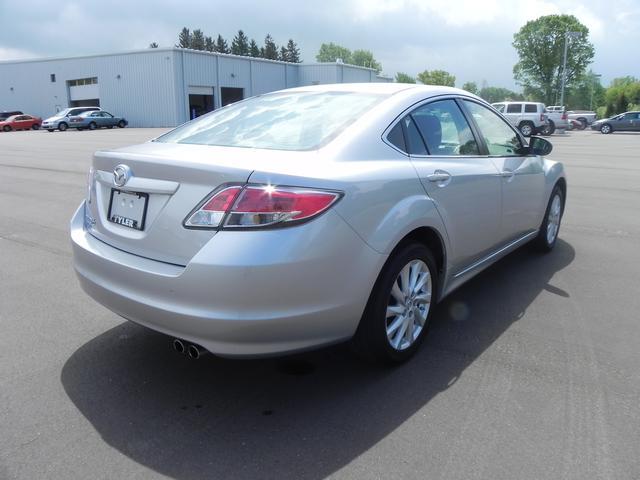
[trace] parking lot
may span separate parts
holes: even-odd
[[[0,479],[73,478],[288,478],[599,479],[640,479],[640,134],[603,134],[587,131],[552,136],[553,158],[564,162],[568,173],[568,202],[556,250],[544,256],[523,248],[496,264],[448,297],[437,309],[429,336],[415,359],[396,369],[383,369],[361,362],[344,345],[282,359],[229,361],[209,356],[195,362],[171,350],[169,338],[120,319],[81,292],[71,265],[68,222],[84,195],[86,174],[92,151],[140,142],[163,133],[161,129],[118,129],[89,132],[14,132],[0,136]]]

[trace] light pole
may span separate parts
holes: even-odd
[[[568,42],[569,38],[577,38],[581,36],[581,32],[569,32],[569,31],[565,33],[565,40],[563,62],[562,69],[561,86],[560,101],[560,105],[564,106],[564,93],[566,78],[566,67],[568,46]]]
[[[592,72],[591,79],[591,85],[590,106],[590,111],[593,111],[593,98],[594,94],[595,84],[597,80],[603,76],[600,74],[593,74]]]

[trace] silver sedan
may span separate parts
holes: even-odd
[[[530,241],[542,251],[550,251],[556,242],[568,190],[562,165],[543,157],[552,151],[550,142],[534,136],[528,143],[502,116],[478,97],[454,88],[397,84],[340,84],[297,88],[251,98],[208,114],[143,145],[95,153],[89,174],[86,196],[70,223],[74,263],[81,285],[90,296],[120,316],[176,338],[175,347],[196,357],[206,350],[222,356],[236,357],[281,354],[349,340],[365,356],[388,363],[408,360],[426,336],[435,304],[498,259]]]

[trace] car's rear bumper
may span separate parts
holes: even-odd
[[[225,356],[253,356],[275,354],[307,349],[348,339],[354,334],[378,273],[386,257],[369,248],[333,210],[305,225],[286,229],[237,232],[219,232],[183,267],[152,260],[118,250],[93,237],[85,228],[85,210],[83,202],[71,221],[71,235],[75,268],[82,287],[94,299],[119,315],[155,330],[199,344],[213,353]]]

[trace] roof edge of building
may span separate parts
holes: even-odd
[[[0,65],[5,64],[19,64],[24,63],[47,62],[103,57],[139,54],[149,54],[161,52],[186,52],[196,54],[222,57],[244,59],[255,61],[280,64],[284,65],[307,66],[338,65],[375,72],[378,77],[386,78],[376,72],[376,70],[371,68],[357,65],[347,64],[340,62],[309,62],[295,63],[269,59],[214,52],[181,48],[177,47],[158,47],[114,52],[76,55],[49,57],[28,58],[24,59],[0,60]]]

